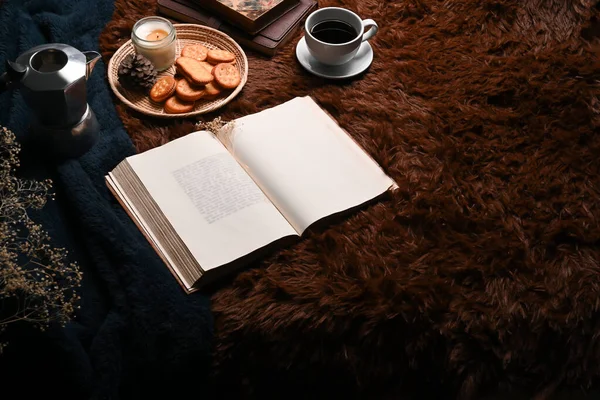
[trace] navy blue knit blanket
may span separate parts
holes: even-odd
[[[23,157],[21,173],[31,177],[52,179],[56,200],[48,203],[35,217],[49,233],[55,246],[67,248],[73,260],[77,261],[83,270],[80,309],[74,320],[64,328],[55,325],[42,333],[27,324],[14,324],[0,341],[9,341],[0,359],[0,378],[3,394],[15,393],[18,398],[113,399],[211,397],[207,385],[212,329],[209,299],[201,294],[186,295],[105,186],[104,175],[135,150],[116,113],[106,76],[106,66],[100,60],[87,83],[88,100],[101,125],[100,140],[82,157],[58,163],[46,161],[41,157]],[[98,36],[113,13],[113,0],[0,0],[0,72],[4,72],[5,59],[15,60],[19,54],[34,46],[46,43],[66,43],[80,50],[98,50]],[[27,138],[31,114],[18,89],[0,94],[0,124],[10,129],[20,138]]]

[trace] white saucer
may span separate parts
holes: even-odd
[[[363,42],[356,55],[352,60],[345,64],[338,66],[331,66],[325,65],[319,62],[310,55],[306,43],[305,37],[302,37],[298,43],[296,49],[296,56],[302,66],[311,73],[324,78],[335,79],[343,79],[355,76],[366,70],[372,62],[373,58],[373,51],[368,41]]]

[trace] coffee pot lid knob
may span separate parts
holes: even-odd
[[[18,84],[26,73],[28,67],[19,63],[8,60],[6,60],[6,72],[0,76],[0,91],[11,88],[13,86]]]
[[[12,75],[16,77],[21,77],[25,74],[27,70],[27,66],[21,64],[13,61],[7,60],[6,61],[6,70]]]

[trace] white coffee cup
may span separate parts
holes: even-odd
[[[318,61],[326,65],[342,65],[354,58],[360,47],[363,42],[373,37],[378,32],[378,25],[371,19],[362,20],[357,14],[345,8],[333,7],[326,7],[317,10],[310,14],[305,22],[305,39],[309,53]],[[348,24],[355,30],[356,36],[351,40],[341,43],[328,42],[320,40],[313,35],[312,30],[318,24],[325,21],[340,21]]]

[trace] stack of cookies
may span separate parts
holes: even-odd
[[[150,97],[152,101],[163,104],[165,113],[174,114],[192,112],[197,101],[212,99],[231,89],[235,89],[241,83],[241,77],[235,65],[235,55],[229,51],[217,49],[210,49],[200,44],[192,44],[184,47],[175,62],[177,72],[175,76],[166,76],[158,79],[150,91]]]

